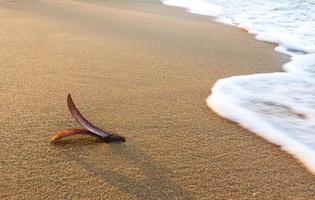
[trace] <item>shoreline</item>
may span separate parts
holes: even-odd
[[[290,97],[297,98],[303,98],[302,96],[294,97],[294,92],[298,92],[292,89],[291,94],[284,94],[284,96],[279,95],[277,99],[283,98],[289,101],[285,103],[276,100],[267,96],[260,95],[258,98],[245,91],[252,89],[245,86],[258,84],[256,92],[265,87],[270,87],[270,91],[266,90],[265,93],[272,93],[275,87],[280,87],[284,83],[284,91],[289,86],[291,82],[298,81],[312,77],[312,73],[307,71],[306,67],[307,63],[312,66],[310,62],[312,58],[314,63],[315,50],[310,47],[305,47],[300,43],[289,41],[280,37],[282,32],[272,34],[267,31],[258,31],[252,26],[248,25],[244,25],[244,20],[237,23],[239,24],[232,23],[233,19],[233,14],[231,18],[219,16],[224,8],[219,5],[213,4],[205,1],[202,9],[200,4],[196,7],[194,4],[186,3],[182,4],[178,2],[166,1],[161,0],[161,3],[167,6],[173,6],[183,8],[190,13],[203,16],[207,16],[211,20],[232,26],[243,30],[254,36],[256,40],[270,43],[276,45],[275,52],[289,57],[289,61],[282,65],[282,72],[277,72],[247,75],[233,76],[218,80],[211,89],[211,93],[206,100],[208,107],[220,116],[236,123],[272,143],[280,146],[283,150],[296,157],[311,173],[315,174],[315,152],[308,140],[303,140],[303,138],[312,138],[312,127],[308,130],[309,134],[301,132],[289,128],[289,123],[295,124],[301,128],[308,124],[307,118],[313,118],[310,114],[312,110],[311,106],[307,111],[307,104],[301,107],[304,101],[309,101],[308,98],[295,103]],[[262,117],[264,110],[256,111],[256,112],[247,108],[254,100],[257,105],[253,107],[259,107],[259,103],[265,107],[269,105],[270,109],[287,108],[287,111],[281,110],[288,115],[296,115],[295,121],[287,122],[283,122],[284,124],[278,126],[274,125],[280,123],[277,118],[269,121],[265,119],[272,116],[271,112]],[[271,82],[276,86],[269,86],[261,82]],[[303,87],[303,83],[290,86],[293,87]],[[299,125],[298,120],[305,119],[304,124]],[[294,78],[294,75],[303,76],[298,79]],[[281,115],[281,111],[273,113],[275,115]],[[286,76],[287,82],[280,83]],[[244,94],[252,97],[243,98]],[[295,133],[289,134],[285,132],[290,131]],[[235,90],[242,94],[240,97]],[[313,85],[310,80],[307,84]],[[305,97],[312,99],[310,95]],[[287,129],[282,130],[284,125]],[[275,91],[272,96],[276,95]],[[274,107],[270,106],[273,103]],[[254,15],[251,17],[258,17]]]
[[[0,197],[13,198],[53,199],[75,198],[140,199],[225,199],[229,198],[240,199],[248,198],[265,199],[269,198],[286,199],[311,199],[314,195],[315,180],[306,169],[291,156],[250,132],[218,116],[207,108],[204,102],[212,85],[220,78],[231,76],[275,71],[287,58],[270,51],[275,45],[254,41],[252,36],[240,30],[211,21],[203,17],[190,15],[182,9],[164,6],[157,1],[91,1],[87,2],[62,0],[58,2],[47,1],[3,2],[0,6],[0,21],[3,27],[0,31],[1,50],[0,85],[2,105],[0,112],[2,128],[1,155]],[[127,138],[127,143],[122,145],[102,143],[96,139],[82,136],[67,139],[55,145],[49,143],[50,135],[56,131],[77,126],[67,110],[65,98],[69,92],[84,115],[96,125],[106,130],[119,133]]]

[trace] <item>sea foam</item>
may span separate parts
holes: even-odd
[[[243,127],[252,131],[269,141],[280,146],[286,151],[292,154],[302,162],[315,175],[315,1],[291,0],[276,1],[268,0],[187,0],[183,1],[175,0],[166,0],[162,2],[168,5],[184,7],[190,12],[205,15],[214,16],[216,21],[236,26],[256,35],[255,39],[278,44],[274,51],[290,56],[291,61],[283,66],[284,72],[248,75],[225,78],[217,81],[213,87],[211,94],[206,101],[208,106],[218,114],[223,117],[238,123]]]

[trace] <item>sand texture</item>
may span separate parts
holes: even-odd
[[[277,71],[287,58],[273,52],[274,45],[255,41],[252,36],[241,30],[213,22],[209,18],[186,13],[183,9],[164,6],[156,0],[71,1],[67,0],[22,0],[18,1],[0,0],[0,162],[0,199],[181,199],[315,199],[315,178],[295,159],[275,146],[217,115],[207,108],[205,100],[216,80],[228,76]],[[101,128],[124,135],[128,139],[126,144],[107,144],[87,136],[77,136],[63,140],[54,145],[49,142],[51,135],[60,130],[79,127],[67,110],[66,97],[69,92],[84,115]]]

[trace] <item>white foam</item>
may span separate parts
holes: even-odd
[[[284,72],[231,77],[219,80],[213,87],[211,95],[207,99],[208,106],[221,116],[236,122],[267,140],[280,146],[286,151],[292,154],[302,162],[315,175],[315,21],[315,2],[310,1],[288,0],[281,1],[265,0],[205,0],[200,4],[193,0],[180,1],[176,0],[168,0],[163,2],[169,4],[185,7],[196,13],[216,16],[218,21],[234,25],[256,35],[255,39],[278,44],[274,51],[290,56],[292,60],[283,66]],[[220,12],[205,11],[207,3],[220,6]],[[197,11],[200,5],[202,5],[201,13]]]
[[[177,6],[186,8],[188,12],[198,14],[204,15],[215,16],[219,15],[221,13],[222,7],[211,3],[205,0],[195,0],[192,4],[192,1],[190,0],[164,0],[163,3],[170,6]]]
[[[242,126],[256,133],[266,139],[278,145],[281,145],[283,149],[293,154],[298,158],[315,174],[315,93],[315,82],[310,79],[301,79],[296,74],[284,73],[257,74],[255,75],[232,77],[219,80],[212,89],[212,93],[207,99],[208,106],[221,116],[231,120],[237,122]]]

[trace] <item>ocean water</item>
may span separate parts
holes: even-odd
[[[270,0],[164,0],[163,3],[167,5],[185,7],[187,11],[192,13],[211,16],[214,20],[241,28],[255,35],[255,39],[278,44],[274,51],[290,56],[291,61],[283,65],[283,72],[237,76],[218,80],[213,87],[211,94],[206,101],[208,106],[218,114],[223,117],[238,123],[245,128],[252,131],[271,142],[281,146],[283,150],[292,154],[304,164],[315,175],[315,0],[280,0],[276,1]]]

